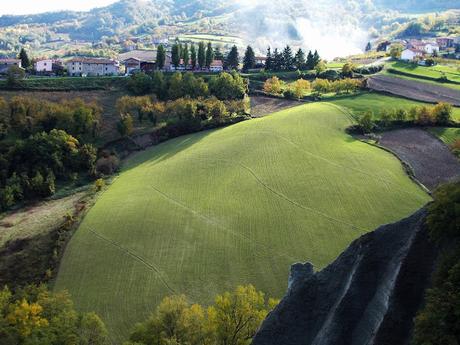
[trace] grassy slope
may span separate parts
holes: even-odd
[[[453,89],[460,90],[460,85],[449,83],[443,83],[417,78],[417,76],[412,77],[400,75],[388,72],[389,71],[383,71],[382,74],[387,75],[392,77],[401,78],[403,79],[417,81],[417,82],[431,84]]]
[[[432,78],[440,78],[444,76],[453,81],[460,82],[460,72],[457,68],[449,66],[442,65],[438,65],[430,67],[424,66],[419,66],[408,63],[398,61],[390,64],[391,67],[397,70],[412,74],[415,76],[424,76]]]
[[[130,159],[120,176],[102,196],[89,213],[67,248],[55,286],[56,290],[69,289],[78,307],[84,310],[95,310],[101,314],[118,342],[135,322],[146,318],[163,296],[175,293],[184,293],[193,301],[206,303],[217,293],[234,288],[237,284],[252,283],[272,296],[280,296],[285,292],[289,266],[296,261],[312,261],[317,269],[326,266],[354,239],[381,224],[397,220],[413,212],[428,201],[429,197],[407,177],[399,161],[391,154],[355,140],[343,132],[351,120],[335,105],[312,104],[297,107],[222,129],[180,137],[147,150]]]
[[[442,140],[445,144],[449,145],[453,144],[456,140],[460,140],[460,128],[451,128],[438,127],[434,128],[431,128],[428,130]]]
[[[353,96],[349,96],[331,101],[329,101],[340,106],[346,107],[353,111],[355,114],[360,115],[369,110],[373,112],[376,117],[382,109],[390,110],[402,108],[409,110],[411,107],[416,106],[426,105],[426,103],[414,101],[412,100],[375,93],[366,93]],[[455,121],[460,121],[460,108],[453,108],[453,114],[452,116]],[[430,103],[428,106],[432,106]]]

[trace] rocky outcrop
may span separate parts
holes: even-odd
[[[413,319],[423,300],[424,292],[429,283],[437,253],[436,249],[429,240],[425,224],[426,210],[422,209],[413,215],[396,223],[383,226],[353,242],[334,262],[320,272],[314,273],[310,264],[296,264],[292,267],[288,291],[278,306],[270,313],[253,340],[253,345],[387,345],[408,344],[413,326]]]

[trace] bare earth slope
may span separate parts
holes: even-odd
[[[443,143],[422,129],[413,128],[403,129],[383,133],[379,144],[390,149],[411,166],[417,179],[429,189],[432,190],[440,184],[460,178],[460,163],[456,158]]]
[[[385,92],[416,100],[435,103],[441,101],[449,103],[460,107],[460,91],[428,83],[382,75],[376,75],[369,78],[367,84],[370,89],[378,91]]]
[[[423,299],[424,290],[429,281],[436,255],[433,245],[429,242],[424,223],[426,211],[422,209],[410,217],[393,224],[383,226],[353,242],[347,250],[334,262],[323,270],[315,274],[309,264],[296,264],[291,269],[290,287],[287,294],[281,302],[267,318],[253,341],[252,345],[361,345],[366,344],[381,345],[385,344],[400,345],[407,344],[413,326],[412,320]]]

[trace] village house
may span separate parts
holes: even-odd
[[[20,68],[22,68],[22,64],[20,59],[11,59],[7,58],[5,59],[0,59],[0,74],[5,74],[8,70],[9,68],[13,66],[17,66]]]
[[[258,56],[256,57],[255,58],[255,63],[257,67],[261,67],[265,66],[266,62],[266,57],[264,56]]]
[[[209,67],[210,72],[222,72],[223,70],[223,64],[222,60],[214,60],[210,65],[210,69]]]
[[[449,48],[453,48],[454,46],[454,37],[438,37],[440,38],[436,38],[436,41],[440,48],[440,49],[444,50]]]
[[[61,71],[63,71],[63,66],[61,61],[60,60],[52,59],[39,59],[34,62],[34,69],[37,74],[43,74],[48,75],[53,74],[57,74]]]
[[[408,49],[403,50],[401,54],[401,60],[408,61],[413,61],[420,58],[423,58],[424,54],[424,50],[421,50],[412,48],[408,48]]]
[[[66,62],[67,70],[68,75],[73,76],[102,76],[117,75],[119,71],[119,65],[117,61],[109,59],[103,58],[87,58],[83,57],[81,58],[75,58],[71,59]]]
[[[125,68],[125,73],[130,74],[137,71],[142,71],[148,73],[153,71],[156,67],[156,60],[157,50],[136,50],[120,54],[118,58],[121,62],[121,63]],[[167,56],[165,60],[168,60]]]

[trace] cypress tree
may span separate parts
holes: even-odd
[[[163,45],[159,45],[157,51],[156,63],[156,67],[159,69],[161,69],[164,67],[166,54],[165,49]]]
[[[189,63],[190,57],[188,48],[188,44],[186,42],[183,48],[181,53],[185,68],[186,67],[190,64]]]
[[[190,57],[193,70],[194,69],[196,68],[197,62],[197,55],[195,46],[192,42],[190,49]]]
[[[204,42],[200,42],[198,48],[198,64],[200,68],[201,68],[205,67],[206,59],[206,51]]]
[[[176,68],[179,66],[180,62],[180,57],[181,59],[180,53],[180,49],[179,44],[175,43],[176,44],[173,44],[171,51],[171,57],[172,63]]]
[[[214,60],[214,50],[213,50],[211,42],[208,42],[207,48],[206,51],[206,67],[209,68],[211,64]]]
[[[23,48],[22,48],[19,54],[19,58],[21,61],[21,63],[22,67],[26,69],[30,67],[31,66],[31,62],[25,49]]]

